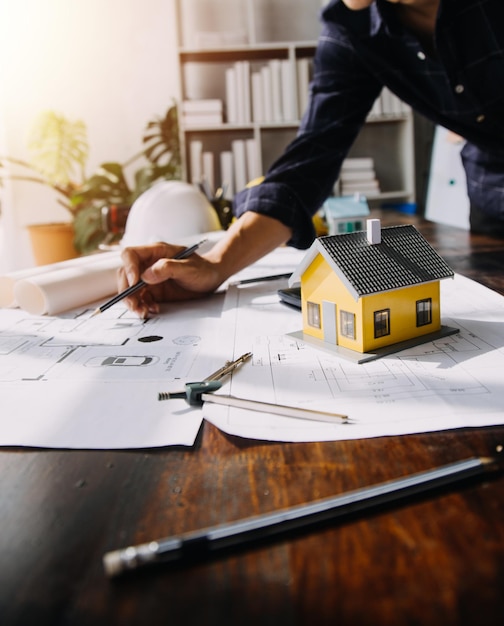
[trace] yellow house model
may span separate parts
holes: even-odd
[[[349,356],[348,352],[360,353],[361,357],[350,357],[360,363],[459,331],[441,325],[440,308],[440,280],[454,276],[453,271],[412,225],[382,228],[378,219],[369,219],[366,231],[317,238],[290,279],[290,285],[301,283],[303,331],[294,335],[322,348],[328,348],[344,356]]]

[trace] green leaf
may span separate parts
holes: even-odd
[[[80,182],[88,156],[89,148],[87,140],[87,128],[82,120],[72,121],[53,111],[45,111],[37,118],[30,135],[28,146],[32,154],[32,165],[40,174],[46,178],[49,184],[63,187],[72,184],[76,179]]]
[[[74,244],[77,251],[82,254],[87,254],[97,249],[99,245],[106,237],[106,233],[103,228],[101,214],[101,208],[94,206],[87,206],[76,214],[74,221],[74,229],[75,233]]]
[[[89,203],[94,205],[115,204],[127,205],[131,204],[132,192],[125,177],[122,165],[115,163],[104,163],[97,169],[96,173],[86,180],[75,192],[72,198],[72,203],[75,207],[76,205]]]
[[[178,118],[178,113],[176,105],[172,105],[167,111],[164,118],[157,118],[148,123],[143,138],[145,156],[150,162],[156,165],[162,165],[161,160],[165,165],[171,162],[174,164],[180,164],[181,157]]]

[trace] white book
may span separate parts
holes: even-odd
[[[309,96],[310,74],[310,60],[307,58],[302,58],[297,60],[296,68],[297,70],[298,105],[299,115],[302,116],[308,106]]]
[[[215,126],[223,124],[222,113],[192,113],[190,114],[183,114],[182,118],[182,122],[185,128],[190,129],[199,127],[210,126]]]
[[[197,35],[201,29],[200,22],[200,16],[197,10],[198,5],[197,0],[185,0],[183,7],[181,7],[181,17],[183,16],[179,23],[181,30],[181,43],[185,48],[198,47]]]
[[[382,91],[378,99],[380,112],[378,113],[386,116],[387,115],[401,115],[410,111],[409,105],[403,103],[401,99],[392,92],[387,87],[383,87]]]
[[[222,100],[218,99],[201,99],[197,100],[184,100],[182,103],[182,113],[221,113],[223,110],[223,104]]]
[[[234,67],[226,68],[225,75],[226,110],[226,119],[229,124],[234,124],[238,123],[238,114],[237,91],[237,82],[236,71]]]
[[[341,187],[341,191],[342,195],[351,195],[357,193],[361,193],[372,192],[379,193],[380,189],[378,181],[376,179],[372,181],[366,181],[346,183],[342,183]]]
[[[202,152],[202,180],[206,181],[210,189],[210,192],[213,194],[215,190],[215,183],[214,160],[214,154],[208,151]]]
[[[382,103],[382,113],[385,115],[392,115],[398,113],[397,109],[395,99],[396,101],[396,97],[387,87],[383,87],[380,98]]]
[[[378,183],[376,176],[374,178],[370,178],[366,180],[358,180],[340,181],[342,186],[347,188],[364,186],[375,187]]]
[[[246,187],[247,181],[246,156],[245,141],[240,139],[231,141],[231,145],[233,158],[234,176],[234,187],[237,193]]]
[[[261,122],[265,120],[264,113],[264,109],[263,80],[260,72],[253,72],[251,76],[251,90],[252,112],[252,121],[257,122]]]
[[[288,58],[280,62],[281,66],[281,80],[282,102],[282,111],[284,121],[294,121],[298,119],[296,89],[294,71],[294,66]]]
[[[345,183],[346,182],[362,181],[373,180],[375,179],[375,173],[374,169],[364,169],[360,170],[346,170],[341,172],[340,177],[341,182]]]
[[[246,155],[246,160],[247,182],[249,182],[261,176],[261,172],[259,162],[259,158],[258,145],[256,139],[248,139],[245,141]]]
[[[369,116],[376,117],[378,117],[382,115],[382,103],[381,98],[382,97],[378,96],[375,101],[369,113]]]
[[[237,116],[237,123],[244,124],[250,123],[251,119],[250,94],[250,65],[248,61],[240,61],[235,63],[236,84]]]
[[[280,60],[276,59],[272,59],[269,63],[271,72],[272,102],[272,108],[273,116],[272,121],[277,122],[283,121],[282,98],[282,88],[281,65]]]
[[[374,170],[374,159],[371,157],[347,157],[343,162],[341,168],[342,172],[349,169],[361,169]]]
[[[263,89],[263,106],[264,120],[262,121],[269,122],[273,122],[273,106],[272,83],[272,78],[271,69],[267,64],[261,68],[262,83]]]
[[[406,114],[411,112],[411,106],[401,100],[400,102],[401,106],[401,112],[402,114]]]
[[[201,182],[202,178],[202,141],[196,140],[192,140],[190,143],[190,179],[193,184],[197,184]]]
[[[224,192],[224,197],[228,200],[232,200],[234,193],[234,180],[233,155],[231,151],[224,151],[220,153],[220,167],[221,185]]]
[[[236,120],[238,124],[242,124],[244,121],[244,104],[243,83],[244,75],[241,66],[241,62],[235,62],[234,67],[236,80],[235,84],[236,96]]]
[[[243,91],[243,123],[250,123],[252,118],[251,113],[251,105],[250,72],[250,61],[241,61],[241,67]]]
[[[402,102],[400,98],[394,94],[392,94],[392,105],[393,113],[396,115],[401,115],[403,111],[402,108]]]

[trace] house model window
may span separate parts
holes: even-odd
[[[375,338],[384,337],[390,335],[390,309],[383,310],[374,312],[374,334]]]
[[[428,298],[417,302],[417,326],[423,326],[432,323],[432,299]]]
[[[308,325],[314,328],[320,329],[321,327],[320,305],[316,303],[312,302],[307,302],[307,317]]]
[[[381,228],[379,220],[369,219],[366,231],[321,237],[316,239],[291,277],[290,286],[301,284],[303,327],[301,333],[291,333],[320,347],[330,349],[344,355],[349,351],[370,356],[359,362],[401,349],[459,331],[441,325],[440,280],[453,277],[453,271],[414,227],[410,225]]]
[[[356,338],[355,337],[355,315],[347,311],[341,311],[340,320],[341,318],[341,334],[345,337],[352,339]]]

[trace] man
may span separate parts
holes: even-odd
[[[233,204],[237,219],[219,243],[207,254],[180,261],[170,259],[180,248],[166,244],[125,249],[119,286],[122,290],[142,277],[151,286],[129,301],[131,308],[143,316],[158,311],[158,302],[199,297],[214,290],[230,276],[284,242],[299,248],[308,248],[314,237],[312,217],[330,193],[342,162],[365,121],[368,113],[384,85],[424,116],[465,138],[466,144],[462,153],[471,204],[471,228],[504,236],[504,0],[334,0],[323,10],[323,28],[316,52],[310,102],[297,137],[269,170],[262,185],[238,193]]]

